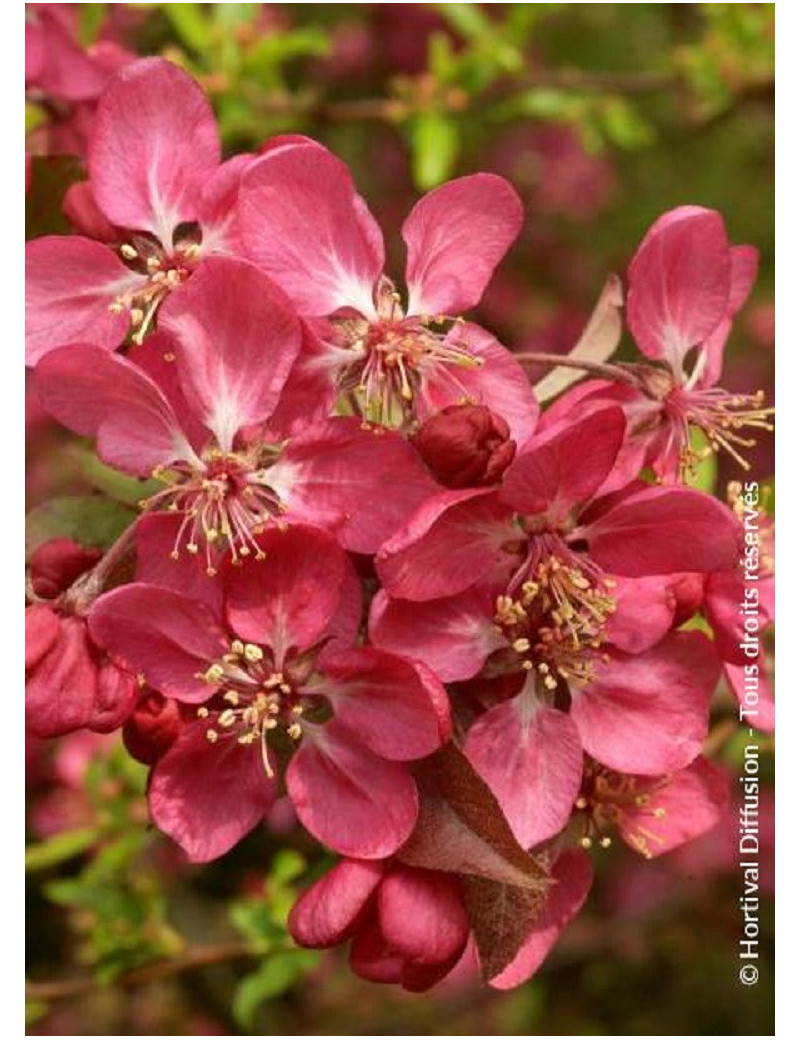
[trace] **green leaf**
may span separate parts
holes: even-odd
[[[78,35],[81,43],[84,47],[94,42],[105,17],[106,11],[106,3],[82,3],[80,7]]]
[[[163,488],[162,484],[155,480],[145,481],[120,472],[102,463],[91,448],[76,445],[69,448],[69,455],[77,462],[81,475],[94,488],[110,498],[129,506],[136,506],[140,501],[148,498]]]
[[[253,1029],[257,1009],[266,1001],[278,996],[285,992],[307,971],[316,965],[318,956],[314,951],[297,949],[272,954],[256,972],[246,977],[238,987],[233,1000],[233,1014],[237,1021],[246,1029]]]
[[[600,117],[605,134],[612,143],[625,150],[634,150],[652,143],[654,136],[653,128],[645,120],[637,108],[627,100],[620,97],[614,97],[605,100],[602,105]]]
[[[493,26],[478,4],[472,3],[442,3],[433,5],[452,28],[468,40],[479,39],[493,32]]]
[[[709,445],[708,439],[702,430],[697,427],[691,427],[691,447],[702,459],[686,478],[686,483],[691,487],[713,494],[716,489],[718,464],[716,454],[708,451]]]
[[[45,1001],[31,1000],[26,999],[25,1004],[25,1027],[34,1025],[49,1010],[49,1006]]]
[[[69,537],[85,546],[105,548],[111,545],[123,531],[136,519],[137,513],[126,506],[100,496],[76,496],[55,498],[34,508],[26,515],[26,559],[39,546],[49,539],[60,537]]]
[[[198,52],[202,52],[208,48],[212,42],[212,25],[204,10],[204,5],[193,3],[166,3],[160,5],[160,9],[171,25],[181,42],[186,46]],[[229,6],[222,4],[215,7],[224,7]]]
[[[421,190],[428,190],[444,182],[450,175],[458,157],[459,149],[459,135],[457,125],[442,113],[430,112],[421,114],[414,119],[411,128],[412,166],[415,185]]]
[[[88,850],[98,841],[99,835],[97,830],[93,828],[83,828],[78,830],[62,832],[36,844],[28,846],[25,851],[25,872],[41,870],[48,868],[70,859]]]

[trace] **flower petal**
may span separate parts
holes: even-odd
[[[342,860],[301,895],[289,914],[288,929],[295,942],[305,947],[320,948],[335,946],[349,938],[357,925],[370,898],[376,889],[384,873],[384,865],[378,861]]]
[[[163,587],[135,582],[107,592],[95,602],[90,615],[91,636],[119,663],[135,673],[143,674],[148,685],[167,696],[190,703],[202,703],[214,693],[214,686],[203,679],[202,674],[229,649],[227,634],[209,607]]]
[[[35,379],[38,395],[45,408],[62,423],[79,434],[97,437],[97,453],[108,464],[136,475],[148,475],[155,467],[180,459],[197,461],[169,403],[153,381],[125,357],[109,354],[99,347],[76,343],[52,352],[38,366]]]
[[[343,855],[365,859],[381,859],[394,853],[409,837],[417,818],[418,798],[416,787],[405,765],[380,758],[365,746],[355,742],[337,727],[333,719],[311,737],[307,732],[303,744],[293,757],[286,774],[287,787],[297,814],[306,829],[318,840]]]
[[[34,365],[49,352],[72,342],[89,342],[110,351],[120,345],[126,336],[131,321],[125,312],[113,313],[109,308],[120,295],[136,290],[145,284],[146,278],[129,270],[107,245],[76,236],[44,236],[26,244],[26,364]]]
[[[152,817],[157,826],[179,844],[192,862],[207,862],[223,855],[264,819],[276,797],[276,782],[266,775],[259,749],[252,746],[243,746],[229,737],[210,743],[206,736],[208,727],[206,721],[199,720],[186,726],[168,752],[159,760],[152,773],[148,791],[148,798]]]
[[[573,685],[571,715],[577,725],[585,750],[604,765],[623,773],[659,775],[687,766],[700,752],[707,733],[710,699],[719,676],[720,667],[711,642],[699,632],[672,633],[650,650],[633,656],[613,653],[608,663],[596,663],[594,680],[583,688]]]
[[[583,753],[580,737],[574,722],[568,715],[544,704],[526,687],[518,696],[494,707],[479,717],[468,732],[464,747],[466,755],[493,791],[519,843],[527,849],[557,834],[567,823],[580,788],[583,771]]]
[[[454,876],[393,863],[379,886],[377,899],[377,910],[380,929],[387,943],[405,960],[425,965],[452,963],[461,955],[469,935],[469,922]]]
[[[481,589],[468,590],[456,596],[419,603],[392,599],[381,588],[372,601],[369,626],[370,638],[373,644],[400,655],[424,661],[443,682],[466,680],[476,675],[492,652],[507,646],[507,641],[491,622],[492,596]]]
[[[501,177],[485,172],[453,180],[431,191],[416,203],[403,226],[402,234],[408,248],[407,281],[409,291],[408,314],[458,316],[478,303],[496,267],[519,233],[523,220],[523,207],[513,187]]]
[[[325,676],[324,694],[332,704],[339,727],[381,757],[394,761],[407,761],[424,757],[436,751],[450,736],[450,706],[445,688],[422,662],[413,662],[372,647],[332,647],[320,658],[319,665]]]
[[[430,499],[420,507],[405,527],[382,547],[376,557],[378,574],[388,593],[395,597],[418,601],[454,595],[491,576],[497,568],[513,565],[513,558],[504,551],[503,544],[518,535],[509,512],[502,504],[495,489],[450,491]]]
[[[176,226],[198,219],[198,200],[202,184],[211,176],[220,162],[220,147],[213,111],[201,88],[186,72],[162,58],[143,58],[124,67],[110,80],[99,101],[88,153],[88,165],[93,192],[100,209],[113,224],[134,230],[151,232],[168,249]]]
[[[546,515],[556,522],[565,518],[573,508],[589,499],[603,483],[612,469],[621,445],[625,430],[625,418],[621,408],[611,407],[590,414],[574,422],[566,422],[533,437],[516,457],[506,472],[500,498],[515,510],[528,515]]]
[[[163,304],[158,323],[178,340],[177,362],[181,385],[189,404],[208,428],[213,430],[223,451],[231,450],[235,435],[243,427],[263,422],[273,410],[300,347],[300,325],[287,297],[252,264],[231,258],[212,257],[204,261],[189,281]]]
[[[304,316],[324,316],[344,307],[352,307],[368,317],[375,317],[373,289],[383,269],[384,257],[380,232],[355,189],[348,169],[337,157],[316,144],[299,144],[269,152],[247,170],[242,179],[239,216],[243,244],[248,256],[284,289]]]
[[[270,478],[289,508],[288,518],[335,530],[341,545],[352,552],[373,553],[407,521],[413,511],[425,500],[440,491],[408,442],[398,434],[379,427],[366,429],[358,418],[340,417],[317,424],[294,437],[270,472]],[[387,474],[391,474],[392,486],[387,490]]]
[[[290,648],[306,650],[328,633],[343,596],[346,577],[351,566],[343,551],[331,536],[315,528],[293,525],[286,531],[271,529],[259,538],[259,544],[266,557],[263,561],[248,561],[248,566],[230,569],[227,579],[227,615],[234,632],[244,640],[271,647],[280,658]]]
[[[684,206],[664,214],[648,231],[628,269],[627,320],[641,352],[648,358],[666,360],[677,375],[681,373],[684,357],[691,348],[700,344],[713,332],[725,316],[730,292],[731,272],[730,249],[722,217],[715,211],[696,206]]]

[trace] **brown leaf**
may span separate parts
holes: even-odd
[[[502,972],[512,961],[529,937],[545,905],[549,883],[533,889],[504,884],[478,877],[465,877],[461,879],[462,890],[477,948],[482,975],[487,982]]]
[[[398,858],[409,865],[485,879],[531,891],[546,891],[549,884],[548,871],[517,842],[492,792],[462,752],[452,743],[418,765],[416,775],[420,790],[420,812],[414,832],[398,854]]]
[[[605,362],[612,356],[616,349],[622,333],[622,320],[621,309],[624,301],[622,283],[618,276],[612,274],[608,276],[597,303],[577,343],[566,356],[574,360]],[[533,388],[539,403],[545,402],[560,393],[585,376],[579,369],[555,367]]]

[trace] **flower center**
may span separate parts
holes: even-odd
[[[196,555],[204,548],[207,574],[212,577],[217,573],[215,563],[225,551],[230,551],[233,564],[238,565],[243,557],[251,555],[260,560],[265,557],[255,538],[270,521],[285,527],[281,517],[288,509],[279,494],[269,483],[269,468],[281,450],[276,445],[260,445],[241,453],[225,453],[216,448],[206,449],[202,454],[202,470],[183,460],[156,469],[152,475],[168,486],[140,504],[143,509],[164,508],[183,515],[170,556],[178,560],[182,548],[191,555]]]
[[[378,319],[370,322],[363,318],[333,319],[338,349],[333,357],[337,385],[346,405],[367,421],[394,428],[413,429],[419,420],[417,399],[425,396],[426,384],[437,383],[449,392],[450,403],[475,403],[474,399],[458,377],[458,369],[473,369],[483,366],[483,359],[471,351],[466,336],[455,336],[452,330],[463,324],[463,320],[442,316],[404,316],[398,296],[388,279],[384,279],[378,293]]]
[[[168,250],[154,237],[141,234],[133,234],[130,241],[119,246],[119,252],[126,265],[133,271],[146,276],[147,280],[143,286],[117,297],[108,308],[113,313],[122,313],[129,310],[134,342],[140,344],[150,327],[159,306],[167,295],[187,280],[195,267],[201,251],[201,233],[198,225],[191,224],[176,228],[172,249]]]
[[[658,794],[669,784],[671,777],[649,778],[619,774],[587,758],[581,790],[574,806],[581,814],[582,835],[579,844],[588,849],[599,836],[599,845],[605,848],[611,844],[611,838],[604,832],[611,826],[624,827],[628,839],[632,840],[641,854],[647,858],[653,858],[653,844],[663,844],[663,839],[642,821],[642,817],[663,820],[667,814],[666,809],[659,802]]]
[[[260,743],[265,771],[269,777],[274,776],[267,753],[268,745],[286,751],[302,739],[305,724],[323,722],[331,713],[324,697],[304,691],[314,673],[316,648],[278,663],[271,649],[233,638],[228,652],[196,676],[211,685],[221,687],[209,703],[197,709],[198,718],[209,720],[205,738],[213,745],[222,739],[234,738],[242,747]]]
[[[683,470],[692,472],[708,453],[724,450],[746,470],[750,470],[750,463],[742,456],[742,449],[752,448],[756,442],[752,437],[743,436],[741,431],[759,429],[770,431],[774,429],[771,419],[775,408],[764,407],[765,397],[763,390],[752,394],[733,394],[719,387],[695,390],[676,387],[665,401],[666,413],[682,430],[681,462]],[[691,447],[690,423],[699,427],[708,438],[709,446],[704,452],[698,452]]]
[[[533,564],[513,580],[506,593],[496,597],[494,623],[506,638],[517,656],[514,666],[527,672],[535,669],[545,693],[551,695],[557,689],[559,677],[567,681],[584,683],[592,680],[594,673],[593,665],[603,644],[605,624],[617,605],[610,593],[614,583],[572,553],[566,558],[560,554],[551,554]]]

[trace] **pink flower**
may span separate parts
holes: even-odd
[[[596,502],[592,497],[613,467],[624,427],[623,413],[613,407],[534,437],[506,471],[501,489],[449,492],[423,505],[406,527],[377,554],[377,570],[386,588],[373,601],[370,623],[372,641],[392,651],[425,660],[444,682],[514,675],[510,698],[489,704],[468,730],[464,750],[493,789],[520,843],[527,848],[557,833],[566,823],[581,782],[584,750],[611,769],[656,776],[686,766],[700,751],[707,728],[709,702],[720,668],[710,641],[698,633],[669,634],[674,608],[665,578],[686,558],[715,570],[733,567],[738,555],[738,528],[729,511],[713,498],[685,488],[637,487]]]
[[[26,678],[25,701],[26,733],[40,737],[56,737],[82,729],[106,733],[118,728],[133,709],[139,693],[135,676],[117,666],[91,638],[85,617],[76,612],[65,593],[74,582],[97,561],[97,553],[87,550],[68,539],[55,539],[41,545],[31,557],[30,576],[33,593],[42,598],[25,609],[25,662]]]
[[[588,758],[579,795],[575,803],[577,824],[583,833],[581,844],[588,849],[596,839],[605,848],[612,842],[606,831],[615,828],[624,842],[648,859],[663,855],[712,829],[721,819],[729,804],[729,781],[725,771],[699,756],[685,768],[662,777],[625,775],[609,770]]]
[[[613,402],[623,406],[628,419],[627,450],[632,459],[631,470],[649,464],[662,480],[673,482],[701,461],[691,443],[691,427],[703,430],[713,451],[724,450],[746,469],[748,464],[742,452],[755,444],[740,432],[746,429],[772,429],[763,391],[750,395],[729,392],[719,386],[724,350],[735,316],[745,303],[757,275],[758,253],[752,246],[730,246],[720,213],[700,207],[682,206],[663,215],[648,231],[628,269],[627,319],[631,331],[643,355],[656,364],[636,366],[641,383],[641,390],[627,383],[610,384],[594,380],[567,393],[547,414],[546,423],[559,422],[566,414],[575,417]]]
[[[459,961],[470,943],[471,926],[458,875],[443,871],[422,869],[394,861],[380,862],[349,859],[339,863],[301,896],[289,916],[289,930],[296,942],[310,948],[329,948],[350,941],[349,965],[356,974],[368,981],[395,984],[413,992],[425,991],[445,977]],[[579,911],[588,894],[592,876],[590,858],[577,849],[553,854],[552,884],[539,917],[505,968],[488,980],[494,988],[505,990],[521,984],[538,970],[563,929]]]
[[[242,177],[239,208],[242,242],[247,254],[286,291],[304,317],[318,319],[321,341],[304,356],[296,377],[318,394],[320,408],[326,415],[338,399],[368,420],[409,429],[449,403],[481,402],[506,419],[516,440],[524,440],[534,428],[536,410],[528,379],[513,357],[486,331],[457,319],[461,312],[477,304],[494,269],[518,233],[522,222],[522,206],[510,185],[495,175],[479,174],[449,182],[419,200],[402,228],[408,251],[406,274],[408,297],[405,311],[392,282],[384,275],[384,246],[381,231],[356,189],[344,163],[314,141],[297,139],[271,150]]]
[[[301,328],[285,295],[254,266],[232,258],[208,258],[184,289],[163,304],[160,332],[122,358],[93,345],[73,344],[51,353],[37,366],[36,383],[42,402],[53,415],[77,433],[96,437],[98,454],[107,463],[133,475],[159,477],[167,487],[143,504],[147,510],[166,509],[169,515],[143,517],[139,552],[176,558],[183,550],[203,560],[205,569],[213,575],[222,554],[262,556],[254,537],[268,523],[281,525],[298,520],[337,530],[344,547],[359,552],[374,551],[436,487],[408,444],[395,433],[365,430],[357,419],[335,418],[309,427],[287,445],[284,433],[266,431],[300,344]],[[387,472],[397,481],[393,494],[384,493]]]
[[[138,582],[115,590],[97,600],[91,614],[91,633],[118,660],[139,673],[156,692],[197,708],[197,719],[187,724],[154,769],[148,789],[154,822],[180,844],[193,861],[206,861],[222,855],[263,819],[276,798],[278,764],[287,762],[284,781],[300,820],[317,839],[345,855],[369,859],[388,856],[406,840],[417,818],[417,792],[406,763],[433,753],[449,736],[449,707],[444,689],[426,667],[355,643],[361,612],[360,586],[346,556],[330,535],[297,525],[285,533],[271,529],[257,542],[270,561],[268,569],[250,566],[225,570],[222,600],[214,605],[163,587]]]
[[[48,236],[31,241],[26,248],[26,361],[32,365],[49,352],[71,342],[88,342],[110,351],[119,346],[131,328],[139,342],[150,327],[161,302],[186,281],[201,260],[210,254],[235,252],[234,204],[240,174],[250,157],[242,155],[220,165],[220,145],[211,107],[196,83],[183,71],[160,58],[147,58],[126,66],[110,81],[99,102],[88,151],[89,180],[71,188],[65,204],[69,217],[91,237]]]

